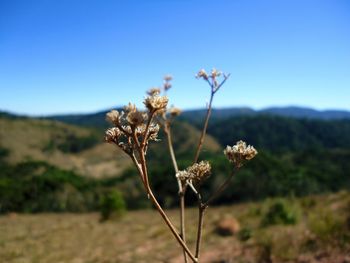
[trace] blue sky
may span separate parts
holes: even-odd
[[[0,110],[36,115],[92,112],[133,102],[141,107],[145,89],[162,84],[162,76],[169,73],[174,77],[173,88],[169,93],[171,103],[185,109],[203,107],[208,99],[209,90],[205,83],[193,77],[200,68],[210,69],[215,67],[231,74],[231,78],[217,95],[214,102],[214,107],[247,106],[257,109],[270,106],[295,105],[313,107],[317,109],[350,109],[350,0],[280,0],[252,1],[248,0],[206,1],[176,0],[172,1],[152,0],[147,1],[37,0],[0,0]]]

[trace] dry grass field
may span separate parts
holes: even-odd
[[[126,262],[167,262],[172,263],[183,262],[179,247],[155,211],[149,210],[127,212],[121,219],[100,223],[98,214],[8,214],[0,217],[0,262],[14,263],[37,262],[70,262],[74,263],[101,262],[107,263]],[[208,210],[205,225],[202,262],[333,262],[345,263],[350,261],[350,210],[350,195],[347,191],[335,194],[311,197],[294,200],[295,204],[300,208],[300,218],[296,224],[282,225],[261,226],[261,220],[266,209],[273,200],[268,200],[261,203],[252,203],[212,208]],[[218,223],[224,219],[236,217],[240,224],[241,231],[237,234],[225,236],[219,235],[216,230]],[[187,210],[188,226],[196,225],[195,221],[197,213],[196,209],[192,208]],[[188,240],[193,248],[196,229],[189,228],[188,233]],[[177,223],[177,210],[170,210],[170,217]],[[244,231],[249,233],[250,238],[246,240],[241,236]]]

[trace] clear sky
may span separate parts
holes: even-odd
[[[350,0],[229,0],[225,1],[163,0],[126,1],[98,0],[0,0],[0,110],[36,115],[93,112],[132,101],[141,106],[145,90],[161,84],[163,75],[170,73],[174,76],[173,88],[169,93],[171,103],[182,108],[193,108],[204,107],[210,92],[205,83],[193,77],[200,68],[210,69],[214,67],[231,73],[231,77],[215,98],[214,107],[247,106],[258,109],[269,106],[295,105],[313,107],[317,109],[350,109]]]

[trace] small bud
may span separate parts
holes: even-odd
[[[159,95],[161,91],[159,88],[155,87],[150,89],[147,91],[147,93],[150,97],[151,96]]]
[[[213,68],[211,72],[211,78],[215,79],[217,77],[221,76],[222,72],[218,71],[217,69]]]
[[[208,80],[208,76],[205,70],[203,69],[202,69],[197,73],[196,78],[202,78],[206,80]]]
[[[164,81],[168,82],[172,80],[174,78],[172,76],[168,74],[169,75],[165,75],[164,77]]]

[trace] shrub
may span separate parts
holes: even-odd
[[[243,242],[248,241],[252,236],[252,229],[247,227],[245,227],[241,229],[238,233],[238,239]]]
[[[270,204],[266,212],[263,216],[261,223],[262,226],[266,226],[280,224],[286,225],[291,224],[296,224],[298,221],[300,212],[298,208],[295,204],[292,204],[283,199],[279,199]]]
[[[109,219],[113,216],[115,217],[119,217],[123,215],[125,213],[126,209],[126,205],[124,200],[120,192],[115,190],[113,190],[104,194],[101,199],[100,205],[101,221],[105,221]]]
[[[349,235],[347,235],[346,223],[344,218],[339,215],[335,215],[332,211],[325,209],[321,209],[309,215],[307,222],[308,227],[313,234],[322,242],[330,243],[334,241],[338,242],[349,238]]]

